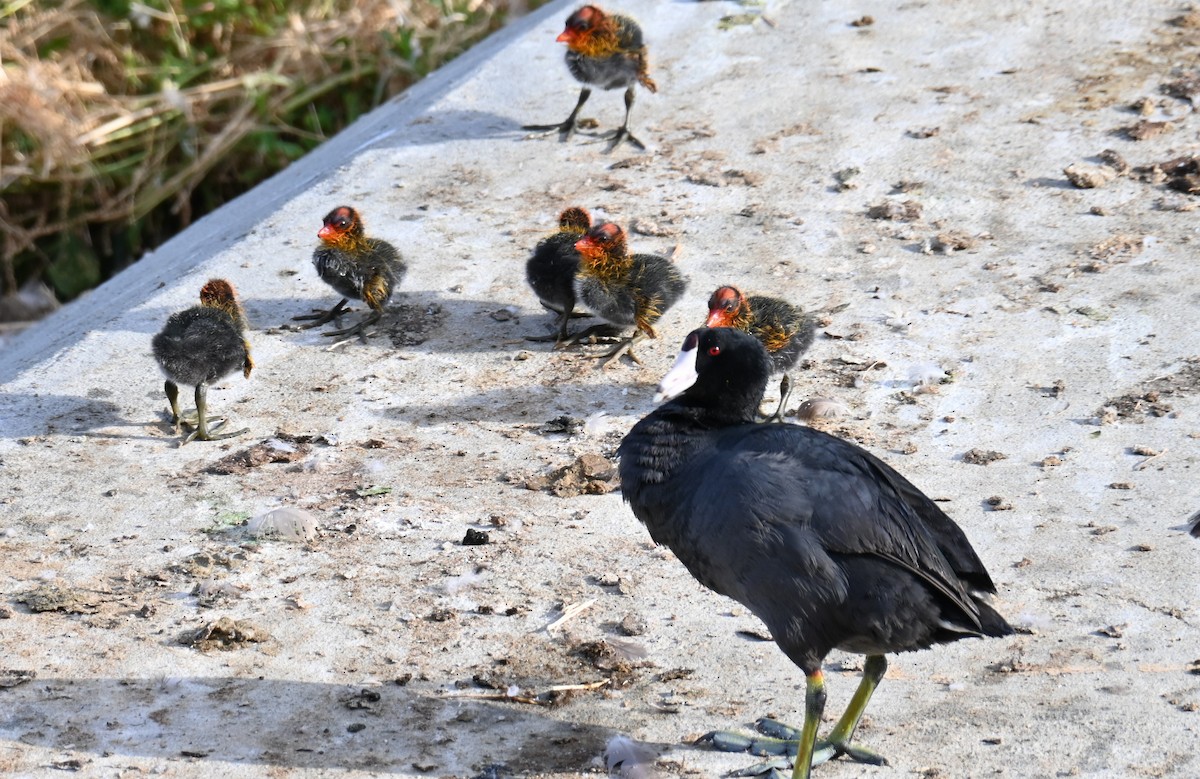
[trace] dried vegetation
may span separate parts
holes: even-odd
[[[175,0],[10,0],[0,5],[0,268],[3,292],[12,293],[20,280],[46,276],[62,297],[73,295],[99,281],[204,213],[258,182],[498,27],[512,4],[504,0],[306,0],[300,3]]]

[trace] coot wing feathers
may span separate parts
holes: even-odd
[[[717,554],[727,561],[732,547],[750,545],[740,556],[751,558],[772,542],[786,544],[789,564],[803,569],[806,577],[829,578],[829,588],[837,585],[829,553],[875,555],[908,570],[944,596],[961,614],[964,628],[980,630],[979,613],[951,559],[941,550],[940,535],[947,525],[960,537],[963,533],[948,517],[933,523],[910,505],[906,492],[920,493],[909,483],[899,490],[891,479],[880,481],[877,474],[892,470],[861,448],[813,429],[787,425],[756,425],[728,428],[717,437],[707,455],[695,459],[688,465],[703,477],[686,481],[696,486],[688,500],[691,516],[719,517],[715,523],[734,523],[726,528],[687,534],[696,545],[717,544],[723,549],[698,550],[701,560]],[[738,564],[732,566],[733,580],[710,583],[713,574],[707,570],[701,582],[736,598]]]

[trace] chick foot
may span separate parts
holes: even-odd
[[[343,338],[343,340],[350,340],[357,336],[365,343],[369,336],[367,328],[379,321],[383,314],[378,311],[374,311],[369,315],[365,316],[361,321],[351,327],[335,330],[323,332],[321,336],[333,338]]]
[[[622,355],[626,355],[636,364],[640,366],[642,362],[633,351],[633,347],[644,338],[640,332],[618,343],[616,348],[602,355],[595,355],[596,358],[606,360],[599,366],[603,369],[608,367],[613,363],[619,360]]]
[[[645,151],[647,146],[629,131],[627,127],[623,126],[604,138],[610,142],[606,151],[611,153],[623,142],[627,142],[640,151]]]
[[[336,306],[328,310],[318,309],[311,314],[295,316],[291,321],[307,321],[308,324],[300,325],[297,329],[303,330],[315,328],[334,320],[340,325],[340,318],[342,314],[347,313],[346,305],[349,298],[343,298]]]

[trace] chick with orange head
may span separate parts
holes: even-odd
[[[314,328],[340,317],[350,299],[362,300],[372,310],[355,325],[322,333],[327,337],[359,337],[365,340],[368,327],[381,319],[385,307],[406,273],[407,267],[397,249],[390,242],[366,236],[362,218],[357,210],[349,206],[340,206],[327,213],[318,234],[320,242],[313,255],[313,263],[320,278],[344,298],[330,310],[319,310],[312,314],[293,317],[294,321],[308,321],[301,329]]]
[[[605,90],[624,88],[625,115],[623,123],[610,137],[610,151],[625,140],[641,150],[645,145],[629,131],[630,114],[635,100],[635,86],[639,84],[653,93],[657,91],[657,85],[649,76],[647,51],[641,28],[636,21],[625,15],[606,12],[594,5],[585,5],[572,13],[567,19],[565,28],[556,40],[567,45],[566,62],[572,75],[583,85],[575,107],[567,119],[560,123],[544,125],[526,125],[523,129],[550,133],[557,132],[564,141],[575,131],[579,113],[590,96],[593,87]]]

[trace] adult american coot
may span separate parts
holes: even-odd
[[[808,777],[812,763],[843,754],[860,761],[883,764],[881,757],[849,743],[870,697],[886,670],[885,653],[917,650],[971,636],[1004,636],[1013,630],[983,598],[995,586],[961,529],[916,487],[883,462],[857,445],[809,428],[787,424],[756,424],[753,420],[773,366],[764,347],[752,336],[731,328],[701,329],[688,334],[676,363],[661,382],[659,398],[672,398],[636,424],[620,445],[620,475],[624,497],[657,543],[667,545],[700,583],[743,604],[767,625],[780,649],[806,674],[805,719],[798,740],[793,778]],[[834,648],[867,655],[860,688],[825,742],[815,741],[825,702],[821,660]],[[760,742],[717,732],[707,738],[720,748],[757,748]]]
[[[787,371],[796,364],[799,358],[812,344],[814,337],[814,326],[812,320],[801,308],[779,298],[759,295],[747,296],[734,286],[724,286],[717,289],[710,297],[708,304],[709,312],[706,327],[733,327],[755,336],[767,349],[775,370],[783,373],[780,385],[780,400],[778,409],[767,421],[783,421],[783,413],[790,391],[791,381]]]
[[[572,316],[576,300],[575,278],[579,265],[579,253],[574,244],[591,228],[591,215],[582,207],[568,207],[561,212],[559,219],[559,230],[538,242],[526,264],[527,281],[544,307],[559,314],[557,334],[553,336],[527,336],[525,340],[562,342],[566,338],[568,323]]]
[[[567,44],[566,61],[572,75],[583,84],[576,106],[566,120],[559,124],[539,125],[524,125],[523,130],[558,132],[564,141],[575,131],[578,114],[590,96],[592,86],[607,90],[625,87],[624,100],[626,109],[623,125],[611,135],[610,151],[625,139],[640,150],[645,146],[628,129],[630,113],[635,99],[634,85],[638,83],[654,94],[658,88],[648,74],[648,61],[641,28],[631,17],[618,14],[609,14],[592,5],[584,5],[569,16],[563,31],[555,40]]]
[[[361,216],[353,207],[339,206],[325,216],[317,237],[322,241],[313,254],[313,263],[320,278],[344,297],[334,308],[312,314],[293,317],[294,321],[312,320],[300,329],[313,328],[339,318],[350,298],[364,301],[372,311],[352,327],[324,332],[325,337],[366,337],[366,328],[380,319],[385,306],[405,275],[407,268],[396,248],[386,241],[366,236]]]
[[[182,441],[223,439],[246,433],[245,429],[218,435],[213,433],[223,422],[208,426],[206,391],[208,384],[240,368],[247,379],[253,367],[248,344],[245,338],[246,320],[231,283],[222,279],[211,279],[200,289],[200,305],[170,315],[164,327],[152,340],[153,353],[166,377],[164,387],[177,431],[182,420],[179,408],[177,383],[195,386],[196,420],[195,429]]]

